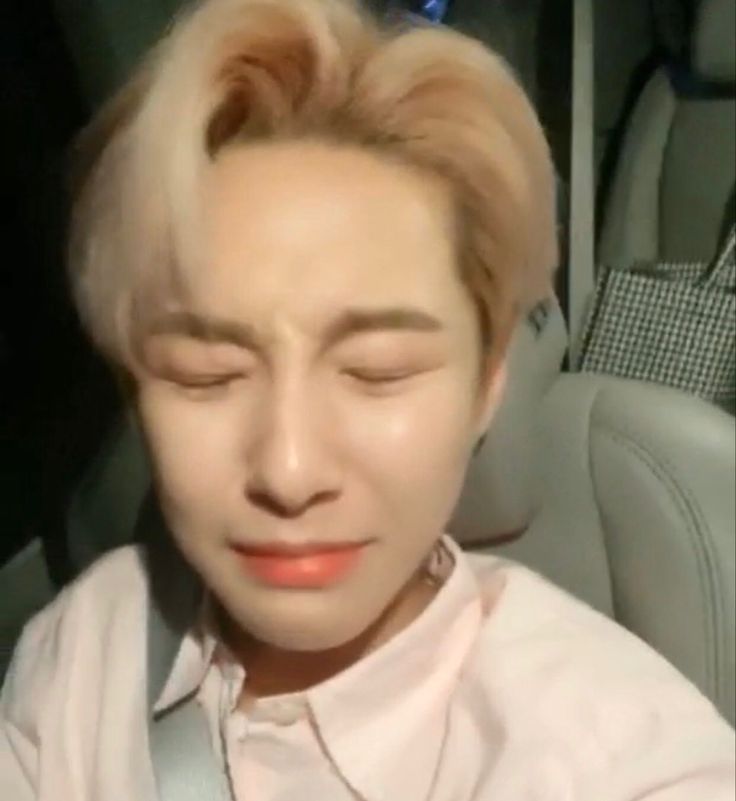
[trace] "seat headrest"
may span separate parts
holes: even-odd
[[[539,506],[539,468],[537,427],[540,416],[539,407],[548,390],[559,374],[567,346],[566,326],[557,300],[553,298],[541,305],[519,326],[512,343],[508,359],[508,378],[505,394],[482,446],[471,462],[461,497],[448,527],[449,532],[463,545],[476,545],[516,538],[528,527]]]
[[[697,16],[692,47],[692,62],[693,68],[700,78],[717,83],[736,83],[736,0],[702,0]]]

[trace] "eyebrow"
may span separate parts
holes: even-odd
[[[440,332],[444,327],[440,320],[425,311],[410,307],[393,307],[381,309],[347,309],[329,324],[323,336],[325,347],[329,347],[354,335],[378,331]],[[262,350],[262,343],[255,329],[246,323],[202,315],[191,312],[182,311],[166,314],[155,321],[148,330],[148,335],[179,335],[210,343],[230,343],[249,350]]]
[[[255,330],[252,326],[244,323],[212,317],[184,311],[167,313],[156,319],[149,328],[147,333],[151,336],[170,335],[186,337],[210,343],[230,343],[243,348],[255,350],[259,348],[259,339]]]
[[[388,331],[440,332],[444,327],[439,319],[421,310],[407,307],[397,307],[381,309],[347,309],[328,326],[325,336],[325,341],[328,347],[353,335],[378,331]]]

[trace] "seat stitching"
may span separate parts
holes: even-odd
[[[676,482],[671,466],[666,459],[657,456],[628,433],[605,426],[600,426],[599,430],[639,459],[660,482],[677,508],[681,511],[686,524],[686,529],[696,562],[701,593],[704,603],[702,612],[704,627],[712,646],[705,655],[707,678],[710,687],[722,698],[723,691],[720,673],[721,649],[717,634],[723,626],[722,597],[720,590],[718,573],[715,568],[709,528],[704,519],[699,504],[689,489]]]

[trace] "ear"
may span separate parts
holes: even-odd
[[[482,378],[479,390],[476,439],[483,438],[491,424],[504,396],[507,384],[507,362],[505,358],[500,360],[494,360],[494,364],[487,364],[487,373]]]

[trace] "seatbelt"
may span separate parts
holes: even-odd
[[[568,306],[570,341],[570,367],[575,371],[579,366],[585,322],[595,286],[595,198],[594,133],[594,0],[574,0],[573,35],[571,167],[570,222],[568,271]]]
[[[201,599],[200,584],[171,542],[152,494],[144,505],[138,525],[138,534],[145,547],[149,585],[147,633],[147,660],[148,682],[147,692],[150,754],[158,791],[158,801],[234,801],[225,767],[218,759],[213,748],[209,724],[194,694],[164,712],[154,714],[154,707],[167,682],[184,636],[194,621]]]
[[[159,801],[234,801],[224,767],[218,763],[212,748],[210,731],[203,711],[199,705],[190,699],[156,721],[150,730],[150,746],[159,797]]]

